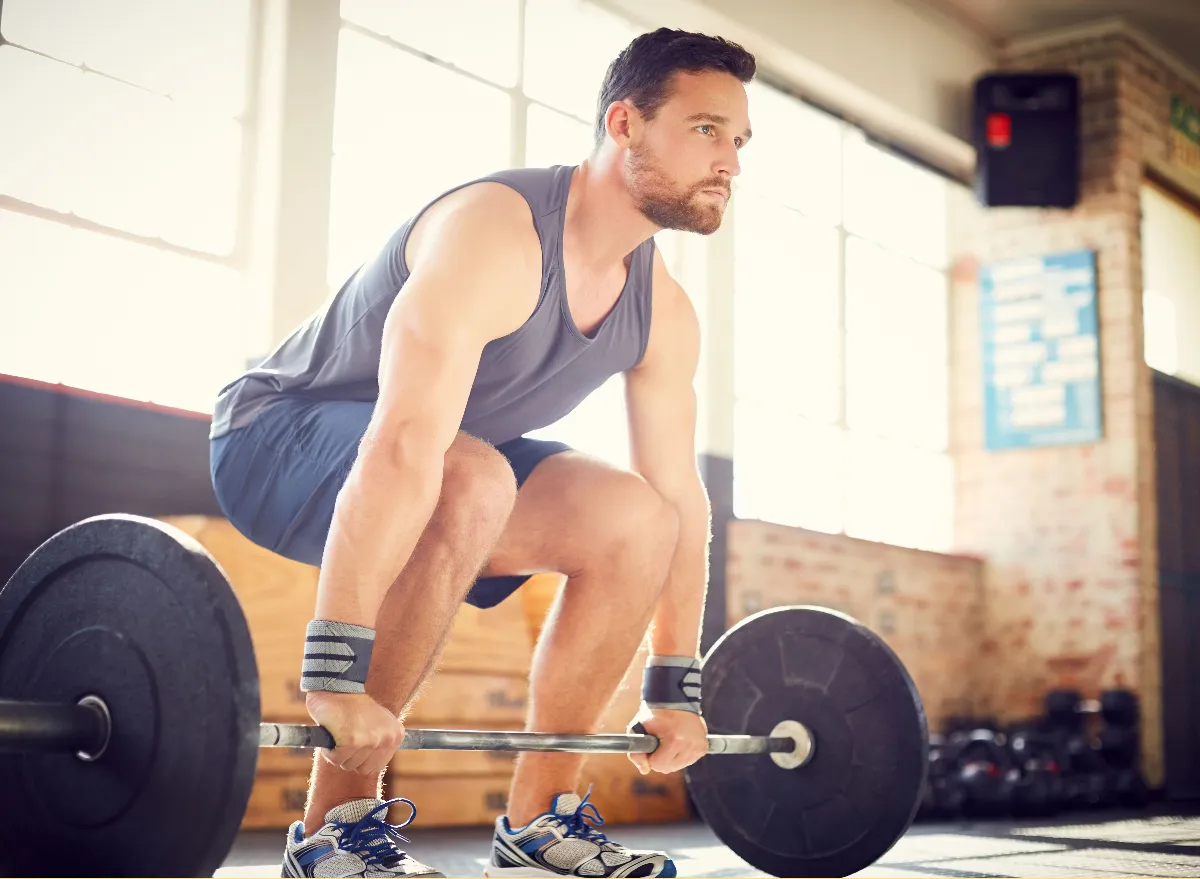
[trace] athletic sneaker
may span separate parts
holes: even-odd
[[[412,822],[417,810],[410,800],[397,798],[385,801],[377,799],[358,799],[336,806],[326,814],[324,827],[305,839],[303,821],[297,821],[289,828],[281,876],[285,879],[303,877],[416,877],[431,879],[444,875],[412,858],[398,846],[398,842],[409,842],[398,831]],[[387,809],[397,803],[404,803],[412,809],[412,813],[402,826],[386,823]]]
[[[663,852],[629,850],[611,841],[595,827],[605,824],[594,804],[588,802],[589,794],[582,799],[572,793],[559,794],[552,800],[551,809],[523,828],[514,830],[505,815],[497,819],[491,857],[485,875],[493,879],[554,876],[603,877],[673,877],[677,876],[674,862]]]

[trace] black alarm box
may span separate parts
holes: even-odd
[[[972,138],[976,153],[975,192],[980,204],[990,207],[1011,206],[1051,208],[1071,208],[1078,203],[1080,188],[1081,149],[1080,126],[1080,84],[1077,75],[1065,72],[1021,72],[990,72],[975,81],[973,100]]]

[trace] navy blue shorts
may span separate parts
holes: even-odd
[[[250,424],[211,441],[211,476],[218,502],[227,519],[249,540],[286,558],[318,567],[321,561],[337,497],[356,458],[359,444],[369,423],[375,404],[351,401],[309,401],[289,398],[279,401],[257,415]],[[547,457],[570,448],[562,443],[521,437],[496,447],[513,468],[518,486],[522,485],[536,466]],[[492,607],[508,597],[529,578],[522,576],[478,578],[465,601],[478,607]]]

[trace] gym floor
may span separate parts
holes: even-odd
[[[856,875],[863,877],[1153,877],[1200,877],[1200,813],[1163,812],[1128,815],[1107,811],[1098,814],[1072,813],[1070,820],[941,824],[918,824],[881,861]],[[688,824],[611,828],[613,837],[631,847],[665,847],[676,859],[680,877],[755,877],[767,875],[751,868],[721,844],[702,824]],[[482,877],[488,851],[489,835],[485,828],[415,832],[412,853],[452,877]],[[283,832],[248,832],[241,835],[218,877],[278,876]]]

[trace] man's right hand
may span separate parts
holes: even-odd
[[[333,750],[319,749],[324,758],[339,768],[368,776],[377,776],[387,767],[404,738],[405,733],[403,723],[368,695],[313,691],[306,695],[307,708],[313,720],[331,734],[336,746]]]

